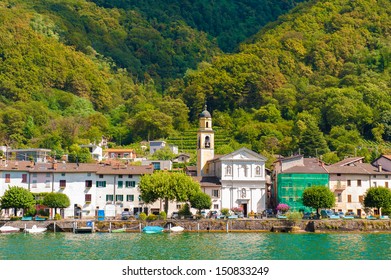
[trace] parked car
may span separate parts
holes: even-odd
[[[337,215],[341,218],[344,218],[345,216],[345,214],[341,211],[337,212],[336,215]]]
[[[132,216],[131,212],[127,211],[123,211],[121,214],[121,219],[123,220],[127,220]]]
[[[301,219],[315,219],[316,214],[309,212],[307,212],[303,214],[303,218]]]
[[[273,210],[274,209],[265,209],[263,213],[263,216],[267,218],[272,217],[274,217],[275,216]]]
[[[320,215],[321,213],[321,217],[324,218],[332,218],[336,216],[334,212],[335,211],[333,211],[329,209],[322,209]]]
[[[179,217],[179,212],[173,212],[171,216],[172,219],[178,219]]]

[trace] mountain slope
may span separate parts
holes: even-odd
[[[361,139],[365,138],[380,141],[391,140],[390,100],[391,102],[390,81],[391,42],[390,38],[391,6],[390,1],[355,1],[340,0],[336,1],[312,1],[297,8],[260,32],[248,43],[242,45],[238,54],[217,56],[212,63],[200,64],[197,71],[189,71],[184,78],[184,87],[179,90],[191,110],[191,118],[195,117],[206,99],[213,113],[226,112],[239,132],[237,138],[248,141],[258,150],[274,148],[277,152],[289,154],[301,148],[308,155],[315,156],[316,152],[327,153],[331,150],[342,156],[356,153],[354,149],[361,151]],[[319,129],[321,133],[305,144],[304,140],[309,138],[310,128]],[[311,142],[319,143],[328,140],[327,146],[309,149]],[[249,115],[235,117],[235,113],[242,107]]]

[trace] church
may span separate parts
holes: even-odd
[[[246,148],[241,148],[227,155],[214,155],[214,133],[212,125],[212,117],[205,105],[205,110],[199,116],[199,128],[197,134],[197,167],[193,172],[189,172],[200,184],[203,191],[212,197],[212,210],[220,211],[224,208],[232,209],[238,207],[242,207],[244,216],[247,217],[250,212],[257,213],[261,213],[266,207],[266,181],[265,166],[266,158],[259,154]]]

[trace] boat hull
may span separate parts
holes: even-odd
[[[33,227],[29,229],[26,228],[24,231],[28,233],[42,233],[46,231],[47,229],[48,228],[38,227],[35,225],[33,225]]]
[[[171,230],[169,231],[174,232],[181,232],[185,229],[183,227],[179,226],[175,226],[169,229]]]
[[[3,226],[0,228],[0,232],[3,233],[13,233],[20,232],[20,228],[18,228],[10,226]]]
[[[155,233],[159,233],[163,232],[164,228],[157,226],[147,226],[143,228],[143,232],[146,233],[150,234]]]

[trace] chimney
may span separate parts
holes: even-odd
[[[382,172],[382,165],[380,163],[378,166],[378,172]]]

